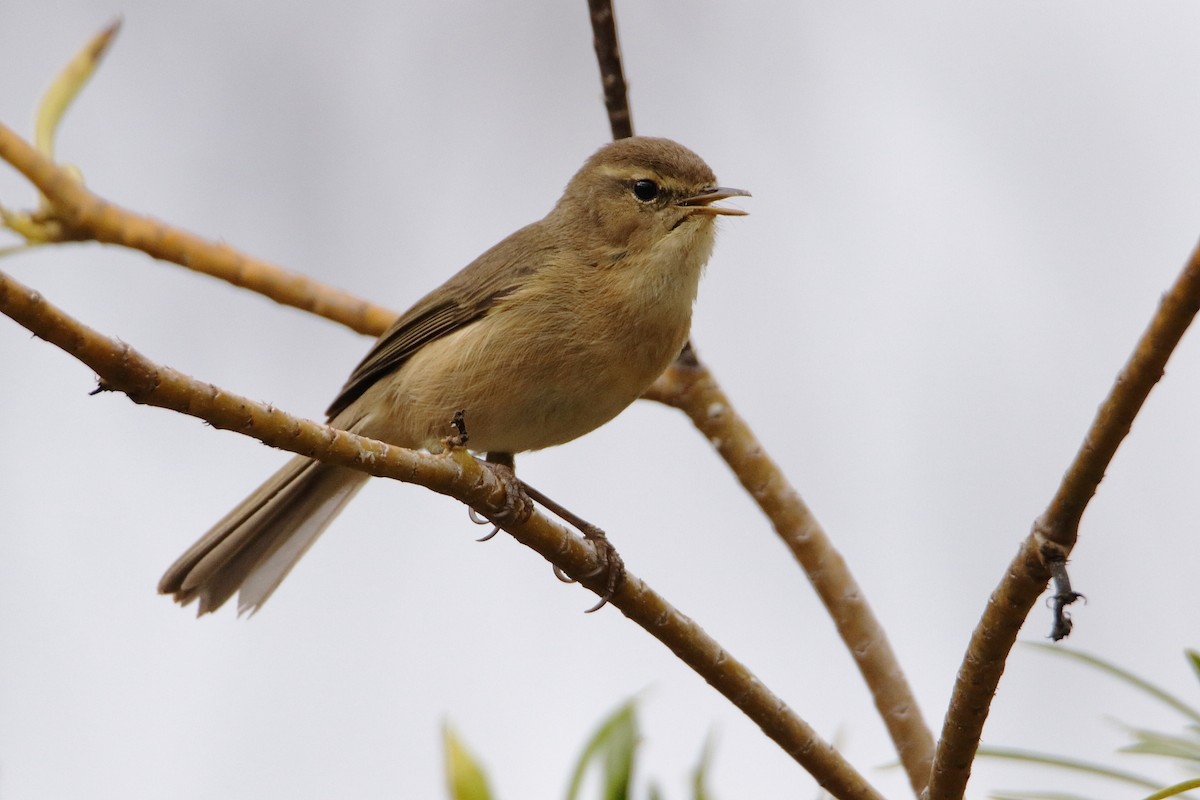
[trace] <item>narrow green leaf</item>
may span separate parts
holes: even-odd
[[[1179,795],[1192,789],[1200,788],[1200,779],[1191,779],[1163,789],[1145,798],[1145,800],[1163,800],[1167,798]]]
[[[120,20],[116,20],[93,37],[68,63],[55,78],[43,97],[37,112],[34,143],[39,152],[53,159],[54,138],[63,115],[74,99],[92,75],[120,27]]]
[[[698,763],[692,773],[692,784],[693,800],[714,800],[707,786],[707,780],[709,768],[712,762],[715,749],[715,733],[710,730],[703,745]]]
[[[1120,748],[1120,752],[1152,755],[1194,762],[1200,761],[1200,743],[1196,740],[1149,731],[1133,731],[1136,741],[1132,744]]]
[[[1200,680],[1200,652],[1190,649],[1185,649],[1185,656],[1187,660],[1198,680]]]
[[[639,741],[639,737],[634,709],[630,703],[628,713],[619,713],[619,723],[612,728],[604,751],[603,800],[629,800],[635,756]]]
[[[1095,800],[1088,797],[1071,793],[1049,792],[1008,792],[1004,793],[995,793],[988,795],[993,800]]]
[[[1059,646],[1033,642],[1025,642],[1026,646],[1035,648],[1062,657],[1070,658],[1107,673],[1142,691],[1195,721],[1200,723],[1200,711],[1158,686],[1101,658]]]
[[[1098,764],[1068,757],[1009,748],[981,746],[978,751],[979,756],[1007,759],[1062,768],[1113,779],[1152,790],[1161,787],[1161,782],[1138,775]]]
[[[448,788],[450,800],[492,800],[492,795],[486,774],[482,767],[469,751],[448,722],[443,727],[443,744]]]
[[[639,738],[636,716],[636,700],[631,699],[619,707],[602,723],[585,746],[577,762],[568,787],[567,800],[578,800],[580,788],[589,767],[594,763],[604,769],[601,778],[604,800],[627,800],[632,776],[635,754]]]

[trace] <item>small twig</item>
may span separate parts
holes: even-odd
[[[710,441],[769,520],[805,572],[831,616],[842,639],[859,668],[890,735],[914,791],[919,793],[927,783],[934,747],[932,735],[886,635],[845,562],[805,503],[771,458],[690,346],[644,396],[683,410],[706,439]]]
[[[929,800],[955,800],[963,796],[984,723],[1006,661],[1021,626],[1051,578],[1051,564],[1064,564],[1077,540],[1081,517],[1142,405],[1163,374],[1166,363],[1200,307],[1200,247],[1196,248],[1178,279],[1163,298],[1158,309],[1099,410],[1047,510],[1034,522],[1032,530],[989,600],[984,615],[974,632],[958,674],[936,754],[928,795]]]
[[[134,402],[166,408],[205,420],[214,427],[239,432],[279,448],[378,476],[416,483],[494,515],[505,507],[504,485],[490,469],[461,448],[437,456],[410,451],[286,414],[278,409],[227,392],[150,361],[129,346],[93,331],[52,305],[34,291],[0,272],[0,312],[82,361],[98,374],[105,390],[125,392]],[[875,800],[882,797],[827,742],[692,620],[678,611],[637,577],[628,573],[609,603],[660,641],[733,703],[836,797]],[[592,546],[537,512],[523,522],[501,525],[509,534],[568,574],[580,576],[580,583],[599,595],[606,590],[605,574]]]
[[[631,137],[633,133],[632,119],[628,98],[628,90],[623,71],[621,55],[614,14],[611,0],[588,0],[593,32],[593,43],[600,71],[606,107],[614,140]]]

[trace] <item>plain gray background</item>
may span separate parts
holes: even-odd
[[[1080,443],[1095,409],[1200,233],[1200,7],[1193,2],[725,2],[662,0],[617,5],[637,131],[677,138],[704,156],[725,184],[750,189],[749,218],[725,220],[696,311],[693,340],[733,399],[835,539],[886,627],[932,726],[939,726],[965,642],[989,594]],[[91,397],[92,373],[5,319],[0,322],[0,798],[434,798],[443,796],[439,728],[449,718],[487,765],[503,798],[560,797],[576,753],[599,719],[631,694],[643,697],[646,769],[676,798],[709,730],[719,737],[712,783],[719,798],[814,797],[813,783],[718,694],[612,609],[584,617],[593,597],[556,581],[545,562],[504,536],[482,546],[460,505],[416,487],[373,481],[253,621],[227,610],[200,621],[153,592],[163,568],[286,458],[252,441],[111,395]],[[103,196],[401,310],[510,231],[543,215],[582,160],[609,137],[584,2],[350,3],[4,0],[0,5],[0,121],[28,133],[38,97],[60,65],[118,13],[125,24],[114,49],[65,122],[58,149]],[[519,459],[528,480],[609,531],[631,569],[704,626],[893,797],[908,793],[863,686],[802,574],[706,443],[677,412],[640,402],[607,427],[571,445]],[[1196,699],[1181,651],[1196,642],[1200,351],[1188,335],[1087,512],[1071,575],[1089,603],[1076,607],[1072,645],[1110,657]],[[82,320],[193,376],[315,418],[370,343],[338,326],[135,253],[91,244],[47,249],[2,259],[0,265]],[[1104,715],[1172,729],[1181,722],[1123,688],[1033,651],[1017,649],[1002,682],[985,740],[1106,760],[1123,737]],[[1087,784],[1005,764],[981,763],[970,791]],[[0,169],[0,203],[28,207],[35,196],[11,169]],[[1022,638],[1042,640],[1051,620],[1039,605]]]

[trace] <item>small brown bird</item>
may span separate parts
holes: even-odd
[[[569,182],[562,197],[546,217],[511,234],[400,316],[356,368],[327,412],[332,426],[400,446],[438,451],[455,431],[451,420],[461,410],[469,427],[469,447],[503,463],[514,454],[568,442],[604,424],[637,399],[678,355],[688,336],[700,276],[713,248],[716,216],[746,213],[712,203],[748,192],[719,187],[712,171],[695,153],[668,139],[635,137],[608,144],[593,155]],[[365,473],[297,456],[220,521],[169,568],[157,588],[185,605],[198,598],[200,614],[214,611],[239,591],[239,611],[256,611],[370,476]]]

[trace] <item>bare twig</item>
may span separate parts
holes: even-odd
[[[88,239],[125,246],[257,292],[279,302],[331,319],[361,333],[378,336],[395,318],[394,312],[374,305],[327,285],[260,260],[249,257],[226,245],[210,242],[197,236],[123,209],[90,192],[69,170],[54,163],[4,125],[0,123],[0,156],[27,177],[49,202],[54,221],[61,227],[60,240]]]
[[[915,792],[921,792],[927,783],[934,750],[933,738],[884,631],[844,561],[808,507],[736,411],[708,369],[699,361],[690,346],[644,396],[683,410],[705,438],[709,440],[768,519],[806,573],[830,615],[867,684]]]
[[[619,42],[617,34],[614,14],[611,0],[587,0],[593,29],[593,43],[601,75],[605,103],[614,141],[634,135],[628,97],[628,90],[623,71]]]
[[[438,456],[410,451],[286,414],[277,409],[227,392],[150,361],[129,346],[91,330],[43,299],[39,294],[0,272],[0,310],[41,338],[55,344],[96,371],[103,389],[126,393],[134,402],[167,408],[205,420],[213,426],[242,433],[279,448],[375,475],[420,484],[492,515],[504,507],[504,485],[488,467],[460,449]],[[631,573],[609,602],[666,646],[745,713],[835,797],[875,800],[881,796],[826,742],[739,662],[698,626]],[[522,524],[503,526],[511,535],[598,594],[607,588],[593,547],[539,513]]]
[[[1196,248],[1173,287],[1164,296],[1157,311],[1100,408],[1047,510],[1033,524],[1032,529],[1006,574],[990,598],[984,615],[974,632],[958,675],[936,754],[928,795],[929,800],[954,800],[963,796],[983,727],[1006,660],[1022,624],[1051,576],[1051,565],[1065,562],[1076,542],[1081,517],[1149,393],[1163,375],[1167,361],[1200,308],[1200,247]]]

